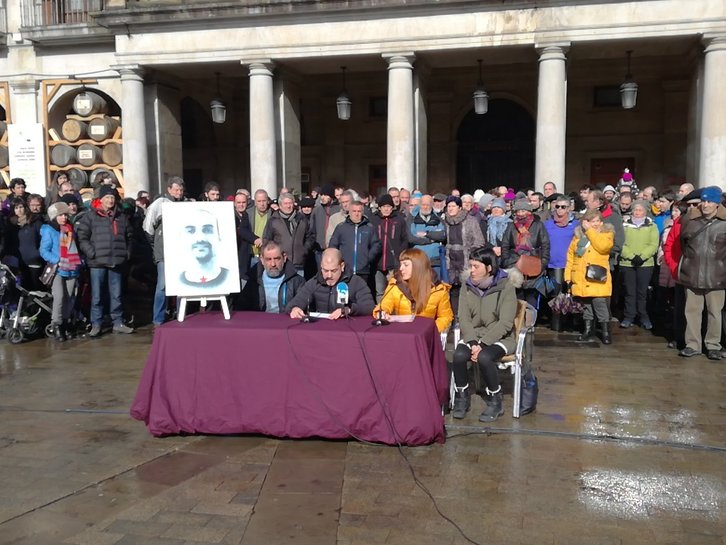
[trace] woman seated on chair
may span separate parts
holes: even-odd
[[[449,285],[440,281],[433,270],[428,257],[422,250],[414,248],[405,250],[399,256],[399,269],[389,281],[380,303],[374,310],[373,314],[375,318],[387,319],[392,315],[409,315],[413,314],[434,319],[440,333],[447,330],[453,319],[453,312],[449,299]]]
[[[511,283],[507,272],[499,268],[496,254],[490,247],[473,249],[469,256],[469,276],[462,290],[459,304],[458,315],[461,331],[461,340],[455,349],[453,359],[453,371],[455,386],[453,418],[462,419],[470,408],[469,378],[467,369],[470,361],[478,365],[486,390],[485,401],[487,406],[478,419],[483,422],[495,421],[504,412],[497,363],[505,355],[514,353],[516,346],[516,336],[514,324],[518,306],[515,286]]]

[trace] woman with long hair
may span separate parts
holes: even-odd
[[[74,305],[74,295],[75,283],[81,266],[81,262],[74,230],[68,219],[69,206],[61,201],[49,206],[48,213],[50,223],[42,226],[41,235],[40,253],[48,264],[57,264],[56,274],[51,287],[53,298],[51,321],[55,339],[61,342],[73,336],[72,327],[72,313]]]
[[[439,333],[447,330],[453,319],[453,311],[448,297],[449,285],[440,281],[432,269],[428,256],[421,249],[413,248],[402,251],[399,257],[399,269],[389,281],[380,303],[374,310],[373,317],[387,319],[392,315],[413,315],[431,318],[435,320]]]
[[[17,198],[12,201],[12,208],[14,215],[9,219],[5,235],[4,262],[20,273],[22,287],[31,290],[42,290],[43,287],[39,280],[44,264],[38,249],[40,242],[41,227],[43,223],[42,216],[31,212],[26,201],[21,198]]]

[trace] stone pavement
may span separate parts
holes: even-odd
[[[448,417],[449,437],[445,445],[400,449],[345,441],[284,440],[262,437],[151,437],[142,423],[132,420],[127,413],[151,339],[150,330],[142,328],[136,335],[77,340],[59,345],[45,338],[16,346],[0,341],[0,545],[162,545],[223,544],[274,545],[278,543],[360,545],[368,544],[457,545],[466,544],[726,544],[726,360],[716,364],[703,357],[684,360],[645,330],[616,331],[613,346],[576,345],[571,334],[556,335],[538,327],[535,359],[541,388],[538,412],[515,421],[511,416],[511,397],[505,399],[507,414],[488,429],[476,420],[483,403],[477,398],[467,419],[455,422]],[[470,540],[438,514],[430,498],[415,484],[411,469],[444,514],[456,523]]]

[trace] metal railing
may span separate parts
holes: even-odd
[[[90,22],[89,13],[97,12],[104,9],[105,0],[21,0],[21,21],[22,27],[44,27],[68,24],[86,24]]]

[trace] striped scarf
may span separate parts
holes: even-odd
[[[60,226],[60,254],[59,269],[65,271],[74,271],[80,266],[81,262],[74,235],[74,231],[72,225],[68,223]]]

